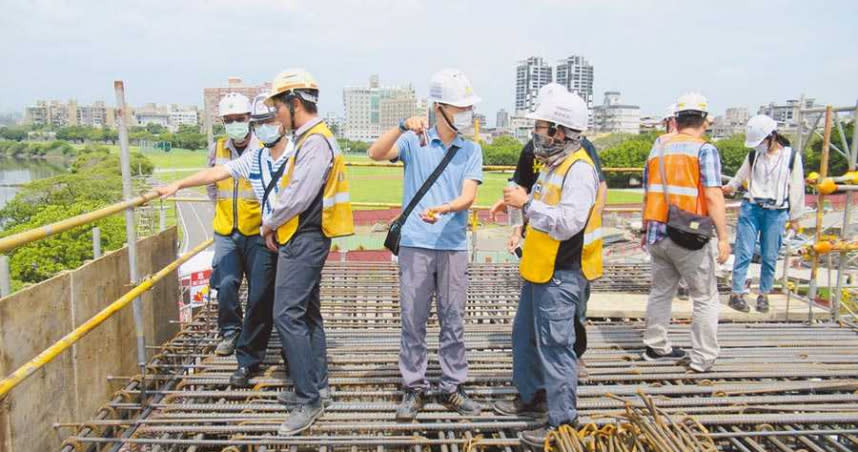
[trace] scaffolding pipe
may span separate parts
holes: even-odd
[[[824,180],[827,176],[830,150],[830,139],[832,128],[832,108],[830,105],[825,108],[825,120],[821,162],[820,163],[820,179]],[[818,252],[811,252],[812,260],[812,265],[810,279],[810,287],[808,293],[808,297],[811,301],[808,305],[808,323],[812,323],[813,317],[812,318],[813,302],[815,301],[817,292],[817,279],[820,262]],[[815,238],[817,243],[821,241],[823,224],[824,202],[825,195],[821,192],[817,193],[816,225]]]
[[[0,401],[13,388],[57,357],[61,353],[66,350],[90,332],[141,295],[149,290],[158,282],[176,270],[180,265],[212,244],[214,240],[210,238],[159,271],[150,278],[145,280],[91,318],[76,328],[2,380],[0,380]]]
[[[842,293],[844,278],[844,273],[846,265],[845,253],[841,252],[838,265],[836,291],[832,301],[833,320],[840,321],[840,308],[842,301]],[[853,135],[852,146],[849,148],[848,171],[853,172],[856,168],[856,159],[858,159],[858,123],[853,124]],[[841,237],[846,234],[851,223],[851,214],[852,192],[846,192],[845,199],[844,215],[841,230]],[[844,147],[848,146],[844,133],[838,121],[839,130]],[[853,121],[858,122],[858,104],[857,102],[853,115]]]
[[[122,180],[123,198],[127,202],[133,198],[133,189],[131,175],[129,142],[128,141],[128,125],[126,121],[126,108],[124,85],[123,81],[115,81],[114,86],[116,98],[118,122],[118,135],[120,147],[120,161]],[[137,266],[137,239],[134,212],[134,206],[129,206],[125,211],[126,240],[128,251],[129,278],[131,285],[136,285],[139,281]],[[145,365],[147,360],[142,308],[142,301],[138,298],[134,298],[132,306],[137,348],[137,361],[142,373],[145,375]]]

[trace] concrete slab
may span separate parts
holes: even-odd
[[[648,294],[634,293],[615,293],[595,292],[591,296],[588,306],[588,317],[597,318],[645,319]],[[752,308],[751,313],[742,313],[727,307],[728,295],[722,295],[721,300],[722,307],[720,315],[721,321],[738,322],[787,321],[787,299],[785,295],[773,294],[770,298],[770,312],[766,314],[755,312],[753,298],[749,297],[748,301]],[[789,305],[789,320],[797,321],[808,320],[808,304],[792,296]],[[674,299],[672,315],[674,320],[690,320],[692,311],[692,301]],[[831,319],[831,314],[819,307],[814,307],[813,312],[814,319]]]

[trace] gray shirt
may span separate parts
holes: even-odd
[[[529,220],[530,226],[547,234],[556,240],[563,241],[570,239],[585,228],[592,208],[595,203],[599,180],[595,168],[585,162],[579,161],[573,164],[567,174],[562,188],[561,199],[558,205],[548,205],[541,201],[533,199],[533,192],[530,196],[530,204],[525,213]]]
[[[274,198],[271,215],[263,219],[263,225],[275,230],[309,208],[322,189],[333,162],[331,150],[324,136],[314,135],[306,139],[300,149],[296,149],[295,164],[289,184],[275,195],[268,195]],[[294,141],[298,141],[303,133],[322,121],[321,118],[316,117],[311,120],[296,130]]]

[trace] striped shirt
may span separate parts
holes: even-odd
[[[232,160],[225,164],[225,167],[234,178],[245,178],[249,181],[258,200],[262,202],[266,188],[272,179],[272,175],[277,172],[280,167],[285,164],[294,151],[293,141],[289,140],[285,150],[277,160],[273,160],[269,148],[261,145],[252,149],[248,148],[238,159]],[[266,203],[262,208],[262,216],[263,220],[272,213],[271,202],[279,190],[279,184],[275,184]]]
[[[715,146],[709,143],[702,144],[702,146],[698,143],[681,141],[668,144],[669,147],[699,147],[697,152],[698,156],[701,185],[705,188],[721,187],[721,164],[719,152]],[[655,221],[649,221],[647,224],[647,243],[650,245],[654,244],[667,236],[667,229],[666,224]],[[645,165],[643,175],[643,186],[648,187],[648,165]],[[659,140],[657,140],[650,152],[651,156],[658,153]],[[693,150],[687,149],[677,149],[686,153],[694,152]]]

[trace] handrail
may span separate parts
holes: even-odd
[[[209,239],[174,261],[156,273],[151,277],[144,280],[138,285],[52,345],[0,381],[0,400],[13,388],[57,357],[61,353],[66,350],[83,337],[117,312],[129,304],[136,298],[152,288],[156,283],[170,274],[182,264],[212,244],[214,239]]]
[[[159,196],[156,192],[152,191],[131,200],[117,203],[97,210],[92,212],[86,213],[50,224],[11,235],[0,239],[0,253],[8,251],[27,244],[101,219],[118,213],[128,208],[143,205]]]
[[[380,162],[371,161],[369,162],[351,162],[347,161],[344,166],[351,167],[368,167],[391,168],[402,168],[404,164],[400,163]],[[633,167],[605,167],[601,170],[606,173],[642,173],[644,168]],[[485,171],[514,171],[517,166],[507,165],[483,165],[482,169]]]

